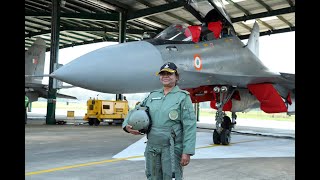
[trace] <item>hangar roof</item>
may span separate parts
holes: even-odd
[[[60,24],[59,49],[80,45],[106,41],[115,42],[119,42],[119,13],[126,14],[127,19],[126,26],[126,41],[134,41],[141,40],[144,32],[153,33],[157,34],[172,24],[177,23],[189,25],[201,24],[206,14],[212,7],[212,2],[217,0],[61,0],[60,7]],[[260,36],[286,32],[295,31],[295,0],[222,0],[236,32],[240,39],[248,39],[255,18],[260,27]],[[52,0],[25,0],[25,50],[28,49],[37,37],[42,37],[46,42],[48,52],[50,50],[51,28],[51,18]]]

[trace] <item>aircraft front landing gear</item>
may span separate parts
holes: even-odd
[[[236,117],[236,115],[233,111],[232,116],[233,122],[223,111],[223,107],[228,101],[231,97],[234,92],[234,88],[233,87],[229,87],[229,88],[225,86],[219,87],[217,86],[213,88],[216,96],[216,104],[217,110],[215,119],[216,121],[216,128],[213,133],[213,143],[216,144],[229,145],[231,140],[231,130],[234,126]]]
[[[230,117],[226,115],[223,112],[223,115],[221,116],[216,115],[216,121],[218,117],[220,120],[221,118],[219,117],[222,117],[222,122],[221,120],[217,121],[216,124],[216,128],[213,133],[213,143],[215,144],[219,144],[226,145],[230,144],[231,139],[231,135],[232,123]],[[218,115],[218,112],[217,113]]]

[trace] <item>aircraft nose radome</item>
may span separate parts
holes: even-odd
[[[163,63],[160,52],[150,43],[143,41],[131,42],[108,46],[88,53],[72,61],[53,72],[50,76],[57,79],[76,86],[96,91],[108,93],[128,93],[145,92],[150,90],[144,88],[145,83],[150,83],[152,88],[158,87],[159,81],[155,74],[159,69]]]

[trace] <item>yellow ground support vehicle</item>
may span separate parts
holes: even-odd
[[[101,122],[105,121],[109,123],[110,126],[113,123],[122,123],[124,119],[127,115],[129,110],[128,101],[124,101],[118,100],[120,101],[104,100],[92,99],[90,98],[87,102],[87,112],[84,117],[83,119],[88,121],[89,125],[91,126],[93,125],[98,126]]]

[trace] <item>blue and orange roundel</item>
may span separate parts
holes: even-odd
[[[196,70],[200,71],[202,68],[202,62],[201,58],[199,54],[195,54],[194,57],[194,66]]]

